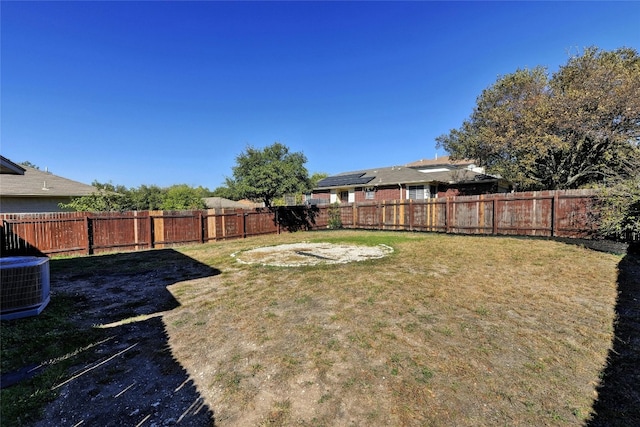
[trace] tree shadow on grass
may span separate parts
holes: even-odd
[[[607,364],[601,375],[601,382],[598,388],[598,397],[593,406],[590,420],[586,423],[586,427],[640,426],[640,251],[630,245],[627,254],[619,264],[618,287],[618,297],[616,307],[616,319],[613,342],[608,357]]]
[[[69,318],[79,334],[99,331],[99,337],[90,348],[77,348],[81,362],[52,386],[59,396],[45,407],[42,419],[33,425],[40,426],[91,425],[160,425],[215,426],[213,412],[205,403],[188,373],[173,356],[162,317],[162,313],[179,307],[179,303],[166,287],[181,281],[214,276],[221,272],[172,249],[150,251],[50,260],[52,299],[54,304],[58,295],[73,299],[75,305]],[[15,320],[2,325],[9,329]],[[15,420],[2,420],[10,425]],[[68,355],[55,355],[62,359]]]

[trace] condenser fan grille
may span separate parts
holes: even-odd
[[[12,257],[8,258],[0,258],[0,310],[3,320],[40,314],[49,301],[49,269],[48,258],[34,257]]]

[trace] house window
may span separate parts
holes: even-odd
[[[412,200],[424,200],[425,197],[424,192],[424,188],[423,184],[418,186],[409,186],[408,189],[408,198]]]
[[[348,201],[349,196],[349,192],[347,191],[340,191],[339,194],[339,199],[341,203],[347,203]]]
[[[369,187],[367,187],[363,189],[363,191],[365,196],[365,200],[374,200],[375,198],[375,188]]]

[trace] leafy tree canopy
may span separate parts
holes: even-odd
[[[189,210],[202,209],[207,208],[202,198],[208,196],[209,191],[201,187],[195,188],[189,187],[187,184],[170,186],[166,191],[162,203],[162,210]]]
[[[605,51],[592,47],[584,50],[582,54],[570,57],[566,65],[550,76],[545,68],[522,69],[500,78],[479,96],[472,115],[459,128],[437,138],[438,146],[446,149],[454,159],[469,158],[477,159],[489,172],[498,174],[516,183],[518,189],[564,189],[590,186],[614,180],[632,179],[640,169],[640,58],[634,49],[624,48],[613,51]]]
[[[308,189],[311,190],[316,187],[318,182],[323,179],[328,177],[329,175],[328,173],[322,172],[315,172],[310,176],[311,188]]]
[[[168,190],[159,187],[155,185],[142,185],[136,189],[133,189],[128,192],[130,196],[131,202],[134,210],[159,210],[163,209],[164,201],[166,194]]]
[[[600,207],[599,211],[600,219],[600,231],[603,236],[615,239],[633,241],[633,235],[640,236],[640,173],[634,178],[620,181],[603,190],[600,199]],[[636,242],[636,246],[640,248],[640,242]]]
[[[149,186],[143,185],[137,188],[127,188],[121,185],[115,185],[111,183],[102,183],[95,181],[91,185],[99,190],[89,195],[75,198],[69,203],[59,205],[63,208],[78,211],[100,212],[107,211],[152,210],[183,210],[202,209],[207,208],[202,198],[207,197],[212,193],[207,189],[202,187],[195,188],[184,184],[163,188],[153,185]]]
[[[219,186],[212,192],[212,196],[220,197],[232,200],[241,200],[243,197],[233,188],[225,186]],[[329,176],[329,174],[321,172],[314,172],[309,179],[309,187],[304,191],[311,191],[317,184],[317,182]],[[272,205],[285,205],[285,196],[277,197],[272,200]],[[302,194],[296,194],[296,203],[302,203]],[[232,185],[235,183],[227,181],[227,185]]]
[[[29,161],[23,161],[25,162],[20,162],[19,165],[33,168],[34,169],[39,170],[40,168],[36,165]]]
[[[225,186],[220,186],[213,190],[212,195],[212,196],[225,198],[230,200],[234,200],[236,201],[241,199],[241,197],[238,197],[236,193],[232,189]]]
[[[236,164],[233,168],[233,178],[226,178],[226,187],[232,191],[237,197],[263,201],[266,207],[271,207],[273,200],[286,194],[292,194],[306,192],[311,186],[308,172],[304,165],[308,159],[300,152],[291,153],[286,145],[276,142],[261,150],[250,146],[236,158]]]
[[[60,203],[59,206],[64,209],[82,212],[101,212],[124,211],[133,210],[127,195],[124,194],[100,190],[91,194],[74,198],[68,203]]]

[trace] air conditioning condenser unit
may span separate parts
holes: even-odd
[[[22,256],[10,257],[0,258],[0,320],[8,320],[39,315],[50,301],[49,257]]]

